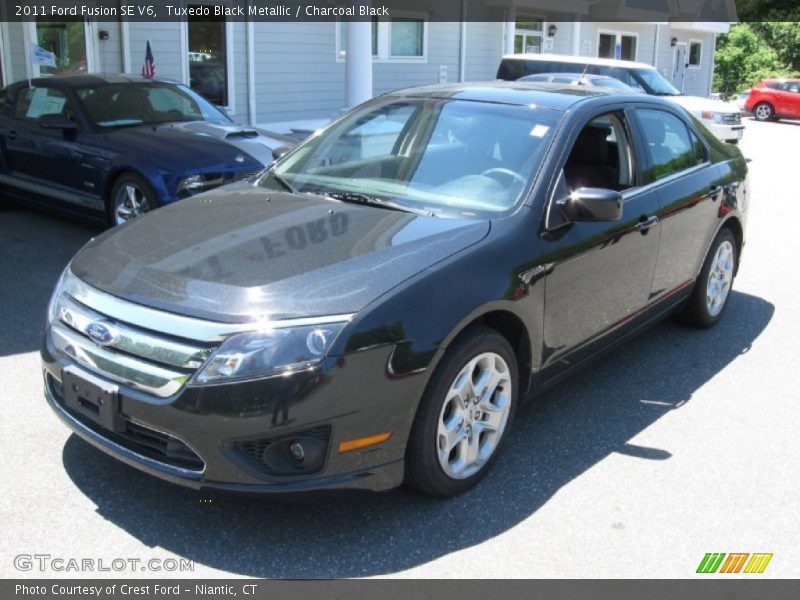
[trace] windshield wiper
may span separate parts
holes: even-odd
[[[359,192],[332,190],[328,190],[315,193],[344,202],[373,206],[387,209],[434,217],[438,215],[429,210],[409,207],[395,202],[367,195]]]

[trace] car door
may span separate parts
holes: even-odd
[[[551,367],[553,375],[581,360],[576,353],[605,334],[618,329],[636,316],[647,305],[659,249],[660,228],[656,218],[659,207],[656,192],[640,185],[637,164],[641,159],[632,136],[626,111],[621,109],[595,116],[576,129],[567,144],[557,182],[549,203],[542,236],[543,252],[546,263],[543,368]],[[582,187],[612,188],[622,193],[622,216],[619,220],[591,222],[570,220],[559,215],[559,204],[574,191]]]
[[[661,225],[661,247],[653,281],[652,302],[689,287],[699,271],[718,222],[717,216],[722,196],[721,172],[710,160],[709,149],[699,133],[689,123],[688,119],[665,107],[638,107],[633,109],[636,126],[642,138],[645,164],[642,182],[658,195],[660,207],[658,215]]]
[[[787,81],[782,84],[781,99],[781,106],[777,113],[787,117],[800,117],[800,81]]]
[[[32,86],[18,89],[10,118],[4,120],[3,137],[5,142],[9,173],[14,179],[12,184],[41,196],[68,200],[74,196],[77,183],[77,162],[74,150],[78,130],[47,129],[41,126],[40,118],[51,115],[60,115],[70,120],[75,118],[72,102],[63,90],[47,85]]]

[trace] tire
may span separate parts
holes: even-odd
[[[756,120],[761,121],[769,121],[775,119],[775,115],[773,106],[767,102],[760,102],[755,106],[753,110],[753,114]]]
[[[691,325],[702,328],[709,328],[715,325],[721,318],[728,303],[737,267],[738,255],[736,240],[731,230],[725,227],[718,234],[711,246],[691,295],[681,314],[684,321]]]
[[[465,332],[448,349],[428,384],[414,420],[406,451],[406,483],[424,493],[436,497],[450,497],[463,493],[478,483],[490,468],[497,456],[515,419],[519,393],[518,369],[514,353],[507,340],[495,330],[484,327],[475,327]],[[484,377],[488,377],[490,382],[496,377],[495,390],[481,393]],[[452,444],[448,443],[449,438],[458,441]]]
[[[149,183],[141,177],[132,173],[124,173],[116,179],[106,202],[107,221],[108,227],[113,227],[152,210],[156,208],[155,195]],[[126,211],[130,216],[125,216]]]

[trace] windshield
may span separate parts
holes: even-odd
[[[677,95],[681,95],[681,92],[674,86],[655,69],[633,69],[632,73],[634,77],[647,94],[654,95],[664,95],[668,96]]]
[[[598,86],[622,90],[631,91],[631,87],[624,83],[614,78],[608,77],[599,77],[593,79],[593,85]]]
[[[77,90],[77,94],[90,118],[97,127],[106,128],[146,125],[157,125],[167,123],[185,121],[205,121],[228,122],[229,118],[217,108],[197,94],[184,86],[157,82],[147,82],[139,83],[131,82],[116,84],[105,84],[84,87]]]
[[[343,193],[387,201],[398,207],[442,215],[492,216],[514,207],[527,187],[558,122],[558,112],[540,108],[438,98],[404,99],[372,103],[354,111],[302,145],[265,174],[259,184],[276,189],[289,188],[297,192],[320,193],[342,197]]]

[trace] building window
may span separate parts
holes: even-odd
[[[338,40],[337,56],[343,59],[346,55],[346,21],[339,20],[337,25],[338,29]],[[378,21],[377,17],[372,17],[372,53],[373,57],[378,56]]]
[[[632,34],[601,32],[598,39],[598,57],[605,58],[627,60],[636,60],[637,44],[637,36]]]
[[[215,17],[211,16],[201,17],[189,16],[187,20],[188,34],[189,81],[191,88],[216,106],[229,106],[228,89],[229,77],[227,55],[226,24],[224,17]]]
[[[702,49],[702,43],[698,41],[693,41],[689,43],[688,62],[690,67],[699,67],[701,63]]]
[[[424,23],[423,19],[413,18],[393,18],[391,22],[391,31],[390,52],[392,57],[424,57]]]
[[[539,20],[535,21],[517,21],[515,25],[514,48],[515,53],[532,53],[537,54],[542,52],[543,36],[543,21]]]
[[[55,54],[56,58],[56,67],[40,65],[40,75],[60,75],[88,71],[87,62],[86,32],[84,21],[66,21],[58,22],[37,20],[35,25],[37,42],[39,46]]]

